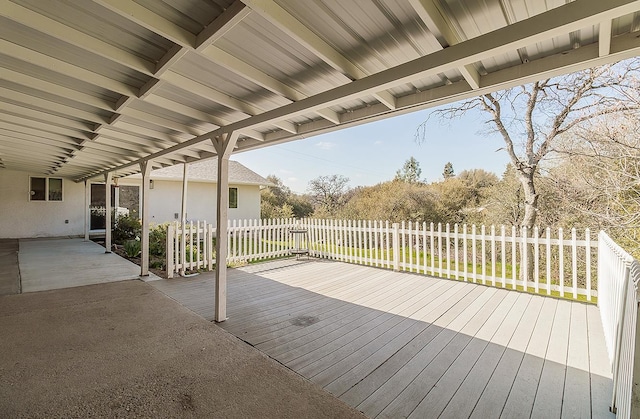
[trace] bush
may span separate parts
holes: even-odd
[[[124,246],[124,250],[127,257],[132,258],[138,257],[140,255],[141,251],[141,243],[139,240],[133,239],[134,240],[129,240],[125,242]]]
[[[141,225],[140,221],[136,218],[126,215],[128,216],[122,216],[118,218],[115,224],[112,235],[113,242],[117,244],[125,244],[129,241],[134,239],[140,236],[141,232]]]
[[[167,231],[169,224],[165,223],[152,227],[149,234],[149,251],[150,255],[162,257],[166,257],[166,249]]]

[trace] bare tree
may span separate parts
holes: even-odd
[[[422,143],[426,139],[428,122],[433,115],[443,120],[449,120],[463,116],[472,110],[479,110],[488,117],[486,122],[492,131],[500,134],[505,144],[504,149],[509,156],[523,190],[524,210],[522,225],[531,228],[535,225],[538,211],[538,196],[535,179],[541,164],[554,151],[557,139],[585,123],[605,116],[638,108],[637,97],[637,75],[640,69],[640,59],[636,58],[615,64],[589,69],[561,77],[543,80],[530,84],[493,93],[489,93],[455,105],[433,111],[416,132],[416,140]]]
[[[619,243],[636,255],[640,255],[640,136],[640,112],[618,115],[605,121],[599,121],[580,128],[570,137],[563,140],[559,147],[561,154],[560,162],[550,170],[546,180],[555,182],[555,187],[560,190],[564,201],[562,205],[569,213],[573,212],[584,219],[589,227],[607,230]],[[570,152],[562,153],[561,146],[566,147]]]
[[[344,198],[347,191],[347,184],[350,180],[346,177],[341,175],[332,175],[328,176],[319,176],[318,178],[312,179],[309,183],[308,189],[315,204],[329,215],[335,215],[336,211],[343,205],[345,200]]]

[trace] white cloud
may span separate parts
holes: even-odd
[[[376,141],[372,144],[376,145],[380,145],[383,144],[383,141],[379,140]]]
[[[331,142],[328,142],[322,141],[315,144],[316,146],[317,147],[323,150],[330,150],[334,148],[336,144]]]

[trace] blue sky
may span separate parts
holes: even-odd
[[[477,114],[468,114],[464,118],[442,123],[433,118],[429,123],[427,140],[418,145],[414,138],[417,127],[426,119],[430,111],[426,110],[408,114],[283,144],[236,154],[231,157],[263,176],[274,174],[295,192],[304,193],[310,180],[322,175],[340,174],[349,178],[351,187],[372,185],[392,179],[408,158],[414,156],[420,164],[423,178],[430,182],[441,179],[444,166],[448,161],[452,162],[456,174],[466,169],[481,168],[501,175],[509,159],[503,150],[495,151],[504,145],[497,134],[487,134],[481,119]]]

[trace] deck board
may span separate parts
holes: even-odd
[[[613,417],[608,408],[612,385],[598,310],[595,306],[468,283],[337,262],[289,259],[258,264],[229,270],[228,289],[228,320],[219,325],[371,417],[457,418],[568,417]],[[180,278],[152,283],[161,291],[208,319],[213,319],[214,284],[211,273],[192,278]]]

